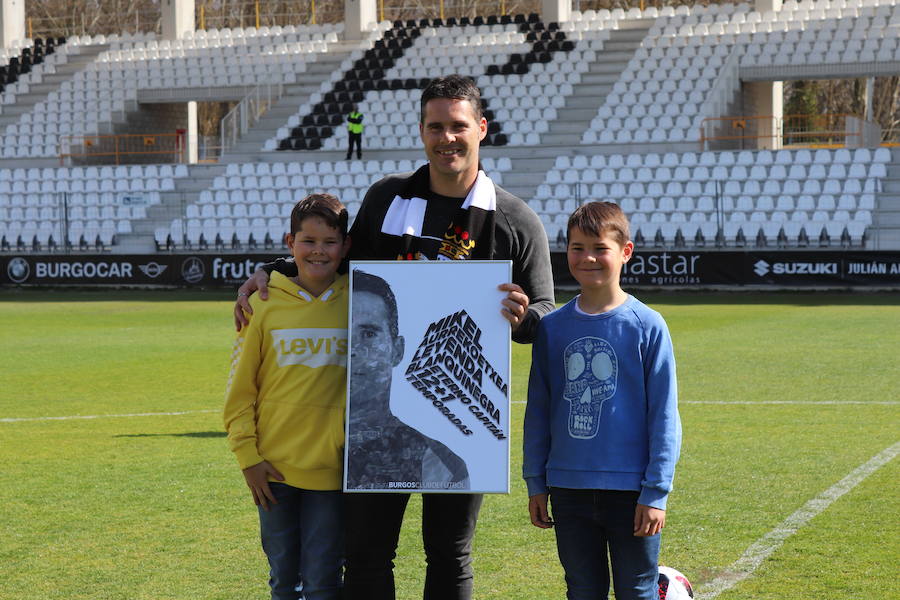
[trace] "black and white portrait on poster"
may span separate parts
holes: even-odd
[[[509,430],[510,326],[499,312],[504,294],[496,286],[511,280],[511,261],[366,261],[350,263],[350,346],[344,491],[509,493]]]

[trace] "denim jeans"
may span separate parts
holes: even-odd
[[[395,600],[395,591],[393,572],[394,560],[404,514],[410,494],[387,494],[353,493],[345,495],[347,506],[347,556],[344,593],[345,600]],[[468,600],[472,599],[473,577],[471,553],[477,518],[483,498],[481,494],[449,494],[423,493],[422,535],[427,562],[424,595],[424,600]]]
[[[271,481],[269,485],[278,503],[269,505],[269,511],[259,508],[262,545],[270,565],[271,599],[276,600],[336,600],[340,598],[344,543],[343,496],[340,491],[319,491],[302,489]]]
[[[607,552],[610,560],[616,600],[658,600],[658,559],[661,534],[649,537],[634,537],[633,522],[639,492],[550,488],[550,498],[556,534],[559,558],[564,569],[568,600],[607,600],[610,580]]]

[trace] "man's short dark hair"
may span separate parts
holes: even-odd
[[[359,269],[353,269],[353,293],[366,292],[376,295],[384,301],[388,314],[390,331],[392,336],[396,338],[399,334],[397,301],[391,288],[385,280],[377,276],[365,272]]]
[[[290,234],[295,235],[302,227],[302,222],[309,217],[319,217],[331,228],[338,230],[342,238],[346,238],[348,227],[348,211],[336,196],[330,194],[322,193],[320,194],[310,194],[296,204],[292,210],[290,220]]]
[[[450,75],[433,79],[422,92],[420,106],[420,123],[425,124],[425,109],[427,102],[433,99],[444,99],[467,100],[473,108],[476,120],[480,121],[483,116],[480,91],[472,78],[459,75]]]

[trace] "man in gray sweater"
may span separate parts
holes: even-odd
[[[524,344],[533,341],[540,318],[555,308],[548,240],[540,219],[523,201],[493,183],[479,167],[479,146],[488,131],[478,89],[470,79],[454,75],[433,80],[421,96],[420,134],[429,163],[415,172],[387,176],[370,187],[349,233],[352,244],[349,258],[364,260],[440,260],[497,259],[513,261],[513,281],[499,287],[507,293],[500,310],[511,325],[513,340]],[[347,496],[347,535],[345,593],[346,599],[394,600],[393,562],[409,494],[353,494]],[[473,585],[471,550],[482,494],[423,493],[422,531],[427,563],[424,600],[471,600]],[[246,297],[257,290],[265,298],[268,273],[261,269],[240,288],[234,316],[238,330],[247,321],[244,312],[250,312]],[[291,275],[296,273],[296,265],[281,258],[266,267]]]

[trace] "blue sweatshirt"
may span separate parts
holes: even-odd
[[[548,486],[581,489],[631,490],[640,492],[638,503],[665,510],[680,450],[681,426],[678,411],[674,354],[668,329],[661,315],[631,296],[622,305],[603,314],[587,315],[576,308],[577,298],[541,320],[533,350],[524,428],[524,450],[523,473],[530,496],[548,491]]]

